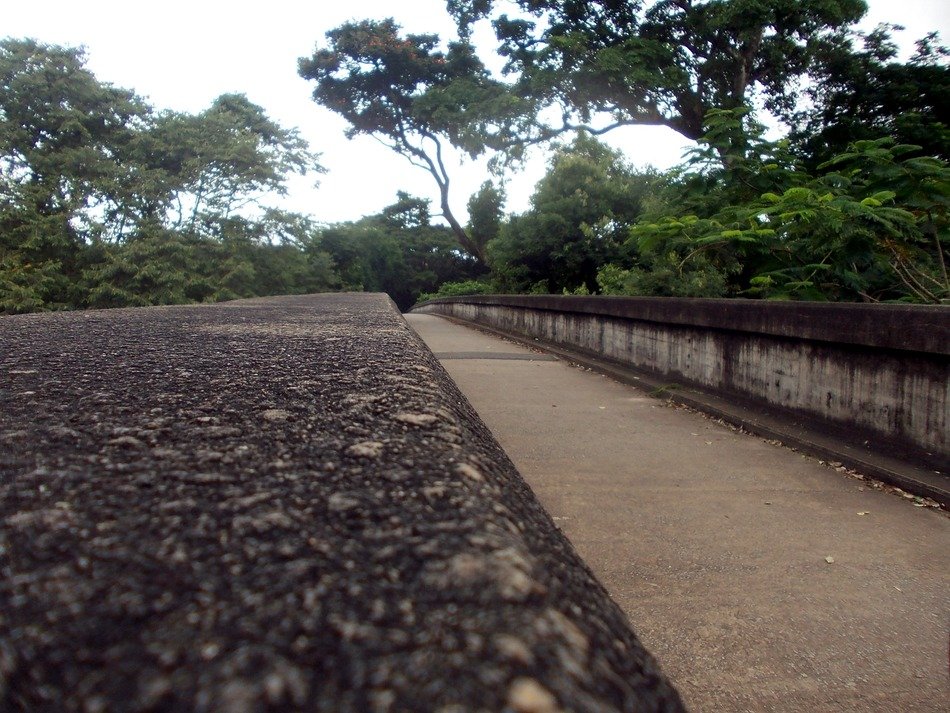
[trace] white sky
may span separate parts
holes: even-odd
[[[395,17],[406,32],[434,32],[446,38],[455,34],[443,0],[414,0],[399,3],[385,0],[350,0],[346,2],[271,0],[266,3],[212,0],[166,0],[160,3],[137,3],[126,0],[32,0],[28,2],[7,2],[0,15],[0,36],[31,37],[45,43],[87,47],[90,68],[100,80],[137,91],[156,108],[195,112],[206,109],[214,98],[225,92],[242,92],[285,127],[298,127],[329,171],[315,190],[310,179],[296,180],[282,205],[325,222],[354,220],[394,202],[397,189],[430,198],[437,207],[437,192],[430,176],[370,138],[344,139],[344,121],[311,100],[312,85],[297,76],[297,58],[310,55],[328,30],[350,19]],[[864,26],[870,28],[880,22],[895,22],[908,28],[901,38],[908,45],[931,30],[939,30],[945,43],[950,40],[950,2],[946,0],[869,0],[870,12]],[[667,168],[678,163],[687,142],[670,130],[654,127],[629,127],[609,133],[604,139],[621,150],[635,165]],[[488,176],[483,165],[452,157],[452,206],[458,216],[464,216],[466,200]],[[524,211],[533,187],[544,171],[544,156],[539,150],[535,159],[509,181],[508,211]]]

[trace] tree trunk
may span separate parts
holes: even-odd
[[[458,221],[452,212],[448,202],[448,187],[440,184],[441,202],[441,206],[443,217],[447,220],[461,247],[480,262],[486,264],[486,257],[482,246],[473,241],[465,229]]]

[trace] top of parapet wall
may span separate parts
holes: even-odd
[[[214,305],[26,315],[0,318],[0,656],[0,710],[221,711],[553,710],[680,711],[679,701],[616,607],[561,534],[447,374],[384,295],[348,294],[250,300]]]
[[[575,313],[668,324],[774,335],[783,337],[850,344],[867,347],[944,354],[950,354],[950,306],[842,303],[648,297],[515,295],[474,295],[438,299],[416,305],[416,310],[431,305],[450,303],[505,306],[569,313]]]

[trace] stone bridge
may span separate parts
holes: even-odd
[[[551,355],[425,315],[408,317],[429,348],[384,296],[351,294],[259,299],[215,305],[16,316],[0,321],[0,711],[81,711],[664,711],[691,710],[944,710],[949,520],[933,502],[770,444]]]

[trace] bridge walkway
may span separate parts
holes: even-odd
[[[950,520],[942,513],[788,449],[735,430],[692,411],[670,406],[646,393],[542,353],[435,316],[409,314],[406,319],[437,356],[503,446],[549,512],[625,612],[648,648],[657,656],[692,711],[945,711],[950,703],[947,648],[950,613]]]

